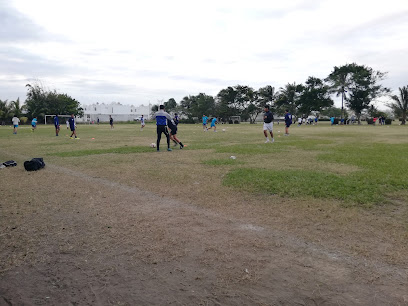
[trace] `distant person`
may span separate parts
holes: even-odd
[[[56,136],[59,136],[60,126],[60,124],[58,115],[59,114],[55,115],[54,120],[54,124],[55,128]]]
[[[97,125],[99,125],[100,121],[99,117],[97,117]]]
[[[273,129],[273,115],[270,111],[270,109],[268,105],[266,105],[264,109],[265,113],[264,114],[264,122],[263,129],[264,135],[266,139],[265,143],[274,142]],[[268,130],[269,132],[271,137],[271,141],[268,137]]]
[[[38,118],[34,117],[31,122],[32,127],[32,131],[33,133],[36,128],[37,124],[37,119]]]
[[[141,123],[141,131],[143,131],[143,129],[145,126],[145,120],[143,114],[140,119]]]
[[[179,123],[179,117],[177,113],[175,113],[175,115],[173,119],[174,122],[177,127]]]
[[[69,123],[70,128],[72,132],[70,137],[72,140],[72,136],[75,136],[75,139],[79,140],[78,136],[77,138],[76,130],[75,119],[73,114],[71,114],[71,116],[68,121]]]
[[[111,128],[112,130],[114,127],[113,123],[113,119],[110,114],[109,118],[111,118],[109,120]]]
[[[18,124],[19,126],[20,119],[18,118],[14,115],[13,119],[12,117],[13,129],[13,134],[17,134]]]
[[[331,121],[331,125],[334,125],[335,117],[331,117],[330,120]]]
[[[170,134],[169,136],[171,140],[175,143],[175,147],[176,145],[180,145],[180,149],[183,149],[184,146],[181,141],[177,138],[176,133],[177,135],[177,130],[178,128],[174,121],[175,120],[167,120],[167,126],[168,126],[170,130]]]
[[[318,116],[316,116],[314,120],[315,123],[313,124],[317,125],[318,123]]]
[[[290,114],[288,109],[286,109],[285,112],[285,136],[289,136],[289,128],[292,123],[292,115]]]
[[[302,124],[302,118],[300,117],[298,117],[298,126],[301,126]]]
[[[164,105],[160,105],[159,107],[159,111],[155,113],[156,122],[157,130],[157,140],[156,144],[157,148],[157,151],[160,151],[159,146],[160,146],[161,134],[164,133],[167,139],[167,151],[173,151],[170,147],[170,137],[167,128],[167,121],[171,121],[172,120],[170,116],[164,109]]]
[[[212,129],[214,126],[214,132],[217,132],[216,128],[216,124],[217,120],[214,116],[214,118],[212,118],[210,128],[208,129]]]
[[[202,121],[203,127],[203,131],[207,131],[208,130],[207,127],[207,123],[208,117],[203,114]]]

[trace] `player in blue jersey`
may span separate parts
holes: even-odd
[[[170,137],[167,128],[167,122],[172,120],[170,115],[164,110],[164,105],[160,105],[159,107],[159,111],[155,113],[156,122],[157,130],[157,141],[156,143],[157,147],[157,151],[160,151],[159,147],[161,138],[161,134],[164,133],[167,139],[167,149],[168,151],[172,151],[171,147],[170,149]]]
[[[285,112],[285,136],[289,136],[289,128],[292,123],[292,115],[290,114],[288,109],[286,109]]]
[[[210,128],[208,129],[212,129],[214,126],[214,132],[217,132],[216,127],[216,125],[215,125],[217,121],[218,120],[214,117],[213,119],[212,117]]]
[[[71,114],[71,117],[69,119],[69,125],[72,132],[70,137],[72,140],[72,136],[75,136],[75,140],[76,139],[80,140],[79,139],[77,136],[76,131],[75,119],[73,114]]]
[[[207,127],[207,123],[208,117],[203,114],[202,121],[203,127],[203,131],[207,131],[208,130]]]
[[[54,119],[54,123],[56,134],[56,136],[59,136],[60,126],[60,124],[58,115],[59,114],[55,115]]]
[[[33,133],[36,128],[37,124],[37,119],[35,116],[32,120],[31,124],[32,126],[32,131]]]

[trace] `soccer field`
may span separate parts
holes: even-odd
[[[179,125],[178,137],[187,146],[181,150],[171,144],[172,152],[166,151],[166,140],[162,137],[160,153],[149,145],[156,142],[156,126],[149,123],[142,132],[139,124],[116,124],[112,131],[109,125],[77,125],[78,140],[70,139],[68,130],[63,126],[57,138],[52,125],[40,125],[34,133],[28,126],[21,126],[15,136],[10,127],[0,127],[0,162],[16,160],[18,167],[1,169],[0,243],[3,247],[0,256],[0,293],[14,304],[42,302],[56,305],[60,302],[119,305],[176,303],[183,304],[286,304],[303,303],[352,304],[357,300],[366,301],[361,304],[406,303],[408,218],[408,126],[333,126],[321,121],[317,126],[291,126],[289,137],[284,136],[284,124],[274,124],[275,143],[265,143],[261,124],[217,125],[217,132],[203,132],[201,125]],[[36,172],[25,172],[23,162],[35,157],[43,157],[47,167]],[[373,301],[372,290],[377,290],[380,294]],[[62,290],[73,287],[71,294]]]

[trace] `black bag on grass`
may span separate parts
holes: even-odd
[[[7,161],[3,163],[2,164],[6,167],[12,167],[17,166],[17,164],[14,160],[10,160],[8,161]]]
[[[33,158],[32,160],[24,162],[24,166],[25,170],[30,171],[36,171],[40,169],[45,167],[45,162],[44,164],[43,158]]]

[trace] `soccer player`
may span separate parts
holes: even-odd
[[[207,131],[208,130],[207,127],[207,123],[208,117],[203,114],[202,120],[203,126],[203,131]]]
[[[160,105],[159,107],[159,111],[155,113],[156,122],[157,130],[157,141],[156,143],[157,147],[157,151],[160,151],[159,147],[161,138],[161,134],[164,133],[167,139],[167,151],[173,151],[170,147],[170,137],[167,128],[167,122],[172,120],[170,116],[164,109],[164,105]]]
[[[176,133],[177,135],[177,129],[178,129],[176,124],[175,124],[174,120],[168,120],[167,122],[167,126],[168,126],[170,130],[170,134],[169,136],[171,140],[175,143],[175,147],[176,145],[180,145],[180,149],[183,149],[184,146],[181,141],[177,138]]]
[[[141,131],[143,131],[143,129],[145,126],[145,120],[143,114],[140,119],[141,121]]]
[[[216,125],[215,125],[217,121],[218,120],[214,117],[213,119],[212,117],[210,128],[208,129],[212,129],[214,126],[214,132],[217,132],[216,127]]]
[[[292,123],[292,115],[290,114],[288,109],[286,109],[285,112],[285,136],[289,136],[289,128]]]
[[[54,123],[56,134],[56,136],[59,136],[60,126],[60,124],[58,114],[56,114],[54,118]]]
[[[71,114],[71,116],[68,121],[69,123],[70,128],[72,132],[71,136],[69,137],[72,139],[73,139],[72,136],[74,135],[76,140],[79,140],[78,136],[77,138],[76,129],[74,115],[75,114]]]
[[[264,109],[265,113],[264,114],[264,122],[263,129],[264,135],[266,139],[265,143],[274,142],[273,129],[273,115],[270,111],[270,109],[268,105],[266,105]],[[269,140],[267,132],[268,132],[268,130],[271,136],[271,140]]]
[[[32,120],[31,124],[32,126],[32,131],[33,133],[36,128],[37,123],[37,119],[35,116]]]
[[[20,121],[21,120],[14,115],[13,119],[12,117],[13,129],[13,134],[17,134],[17,131],[18,125]]]
[[[110,116],[110,120],[109,120],[111,128],[112,130],[114,128],[113,123],[113,119],[110,114],[109,118]]]

